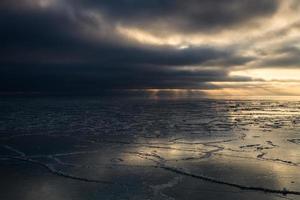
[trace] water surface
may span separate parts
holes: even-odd
[[[274,200],[279,199],[300,199],[300,102],[295,99],[220,99],[158,99],[78,97],[74,98],[28,97],[24,98],[1,98],[0,103],[0,199],[11,200],[23,199],[30,200],[129,199],[240,199]]]

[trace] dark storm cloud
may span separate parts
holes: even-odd
[[[215,87],[205,82],[210,81],[251,81],[251,79],[243,77],[227,78],[227,71],[221,70],[216,71],[210,70],[203,70],[194,72],[186,71],[171,70],[167,68],[161,68],[158,66],[143,66],[145,67],[138,66],[134,67],[125,65],[111,66],[99,69],[99,66],[85,65],[67,65],[17,65],[6,67],[2,67],[0,71],[0,87],[1,91],[13,91],[16,89],[23,91],[33,91],[60,92],[64,91],[71,92],[99,92],[104,89],[134,89],[157,88],[168,88],[205,89],[210,89]]]
[[[32,49],[35,48],[52,48],[53,46],[57,46],[66,44],[70,45],[77,42],[72,37],[72,32],[69,32],[70,28],[72,31],[72,25],[69,20],[66,19],[64,15],[60,13],[46,12],[18,12],[14,13],[8,11],[4,11],[0,13],[0,18],[1,30],[0,34],[1,40],[1,48],[11,48],[16,47]]]
[[[253,57],[239,56],[234,48],[218,48],[207,45],[182,49],[166,46],[149,46],[131,43],[116,33],[114,27],[119,23],[132,26],[145,26],[166,25],[173,30],[196,31],[207,31],[235,26],[256,18],[268,16],[274,13],[278,6],[276,0],[263,0],[259,1],[245,0],[221,0],[217,1],[205,0],[200,1],[192,0],[183,1],[163,0],[159,1],[115,0],[104,0],[100,1],[84,0],[36,0],[13,1],[3,0],[0,4],[0,91],[69,91],[73,92],[90,90],[134,88],[207,88],[214,87],[206,83],[212,81],[248,81],[252,79],[239,77],[229,78],[227,68],[233,65],[240,65],[251,61]],[[201,69],[207,66],[221,66],[219,70]],[[198,70],[182,70],[186,66],[197,66]],[[100,12],[104,22],[100,20],[92,14]]]
[[[201,70],[200,66],[198,71],[187,71],[181,70],[181,65],[200,64],[208,60],[217,58],[230,56],[230,52],[220,51],[208,48],[187,50],[158,49],[151,49],[111,47],[91,48],[86,49],[82,47],[81,52],[77,54],[77,60],[52,64],[51,59],[44,57],[45,61],[37,63],[35,56],[30,60],[24,60],[4,63],[1,69],[1,90],[14,90],[19,89],[27,91],[41,91],[64,90],[68,91],[85,90],[98,90],[110,88],[114,89],[159,88],[208,88],[206,81],[223,81],[228,80],[226,70]]]
[[[131,25],[144,27],[149,26],[154,28],[160,26],[182,32],[199,31],[207,31],[225,28],[243,23],[253,19],[272,15],[277,10],[278,6],[277,0],[262,0],[258,1],[248,0],[219,0],[215,1],[211,0],[154,0],[150,1],[132,0],[105,0],[101,1],[90,0],[86,1],[75,1],[78,3],[85,6],[98,8],[108,16],[112,18],[116,21]]]
[[[247,56],[246,56],[231,55],[224,58],[217,58],[219,59],[210,60],[204,63],[204,65],[213,66],[220,66],[224,67],[237,66],[246,64],[256,59],[255,57]]]
[[[258,61],[255,65],[255,67],[264,68],[299,68],[300,58],[300,48],[292,45],[288,45],[284,46],[274,50],[267,54],[265,54],[265,58]]]

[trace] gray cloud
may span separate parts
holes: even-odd
[[[144,1],[132,0],[105,0],[101,1],[87,0],[63,0],[59,1],[51,0],[46,1],[36,0],[13,1],[3,0],[0,4],[0,91],[44,91],[49,92],[62,91],[91,91],[107,89],[165,88],[186,88],[213,89],[217,87],[209,83],[215,81],[231,81],[240,82],[253,80],[246,77],[229,77],[229,71],[232,66],[246,65],[258,58],[254,56],[243,55],[239,46],[216,46],[208,44],[190,46],[182,49],[167,45],[149,45],[133,42],[119,34],[116,30],[116,26],[120,24],[125,26],[141,28],[157,33],[161,31],[165,34],[169,32],[188,33],[200,33],[217,32],[239,26],[245,26],[248,22],[270,16],[277,12],[280,3],[275,0],[262,0],[258,1],[248,0],[221,0],[217,1],[205,0],[198,1],[194,0],[181,1],[165,0]],[[282,49],[286,55],[286,57],[261,61],[261,66],[274,64],[291,65],[299,62],[299,49]]]
[[[75,1],[78,3],[87,7],[99,8],[104,13],[112,19],[117,22],[123,23],[134,26],[143,27],[148,26],[149,29],[162,28],[166,28],[166,31],[174,30],[182,32],[201,31],[214,31],[222,29],[227,29],[232,26],[238,25],[257,18],[263,17],[267,17],[275,13],[278,7],[278,1],[274,0],[263,0],[259,1],[247,0],[220,0],[216,1],[206,0],[187,0],[183,1],[179,0],[156,0],[150,1],[130,0],[109,0],[99,1],[89,0],[87,1]]]
[[[255,64],[256,65],[252,65],[252,68],[299,68],[300,60],[300,48],[295,46],[288,43],[287,45],[276,49],[272,49],[270,52],[264,53],[263,52],[264,57],[258,60]]]

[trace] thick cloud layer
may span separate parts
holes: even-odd
[[[218,30],[232,26],[238,25],[257,18],[269,16],[273,14],[277,9],[279,3],[275,0],[263,0],[259,1],[247,0],[220,0],[216,1],[208,0],[184,0],[156,0],[152,1],[130,0],[106,0],[104,1],[87,1],[88,6],[99,6],[104,13],[115,20],[123,23],[141,26],[149,25],[153,27],[168,28],[181,32]]]
[[[299,63],[299,47],[293,41],[297,39],[296,33],[299,29],[296,14],[299,8],[297,2],[292,0],[285,4],[275,0],[220,0],[216,1],[206,0],[189,0],[185,1],[177,0],[156,0],[152,1],[130,0],[105,0],[101,1],[87,0],[2,0],[0,4],[0,92],[65,92],[80,93],[85,91],[96,92],[107,89],[141,89],[158,88],[215,89],[220,87],[213,84],[213,82],[245,82],[254,81],[252,77],[231,76],[230,72],[237,69],[286,66],[293,67]],[[278,27],[277,19],[282,19],[283,23]],[[286,19],[281,16],[288,12],[289,14]],[[272,39],[273,45],[272,51],[269,43]],[[277,35],[283,35],[280,39]]]

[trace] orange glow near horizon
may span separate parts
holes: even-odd
[[[188,95],[196,96],[198,95],[202,96],[204,95],[209,97],[220,96],[300,96],[300,82],[291,82],[269,81],[255,81],[251,82],[210,82],[210,84],[217,87],[214,89],[154,89],[134,90],[131,91],[144,91],[150,94],[150,96],[156,96],[160,94],[160,93],[164,93],[177,97]]]
[[[229,76],[243,76],[250,77],[254,79],[262,79],[268,81],[272,81],[276,80],[281,81],[300,81],[300,69],[285,69],[281,68],[279,69],[251,69],[238,71],[234,71],[230,72]]]

